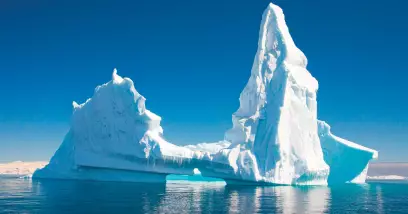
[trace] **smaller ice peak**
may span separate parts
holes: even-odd
[[[124,78],[119,75],[116,68],[114,68],[112,75],[112,84],[121,88],[126,91],[130,91],[133,96],[133,98],[134,102],[138,102],[143,106],[139,106],[139,113],[140,111],[142,115],[144,111],[143,109],[140,109],[140,107],[144,108],[144,104],[146,99],[140,94],[138,92],[135,88],[134,83],[130,78],[124,77]],[[98,86],[95,90],[96,91],[100,90],[103,85],[102,86]],[[108,84],[110,83],[105,83]]]
[[[122,83],[124,79],[120,76],[117,74],[117,70],[115,67],[113,70],[112,77],[112,81],[114,84],[118,84]]]
[[[80,105],[75,101],[72,102],[72,103],[74,110],[80,107]]]
[[[324,121],[318,120],[318,127],[319,137],[322,138],[330,137],[337,142],[338,142],[348,147],[367,152],[372,154],[372,159],[378,159],[378,151],[371,149],[353,142],[343,139],[332,134],[330,125]]]
[[[85,108],[91,108],[84,112],[93,111],[101,112],[104,111],[109,111],[108,109],[115,111],[120,114],[131,109],[135,109],[137,114],[137,115],[141,116],[145,114],[146,109],[145,104],[146,99],[142,95],[138,93],[134,86],[134,82],[129,78],[118,75],[116,67],[112,74],[112,80],[96,87],[94,93],[92,97],[87,99],[85,102],[80,104],[75,101],[71,102],[74,109],[74,115],[83,114],[79,110]]]
[[[160,122],[160,117],[151,112],[146,109],[146,98],[139,93],[136,89],[133,81],[129,78],[119,76],[116,67],[112,74],[112,81],[106,83],[96,87],[94,94],[91,99],[90,97],[85,103],[79,105],[80,108],[84,107],[88,102],[88,108],[92,108],[88,111],[103,113],[108,115],[113,112],[117,114],[122,117],[127,116],[123,114],[136,114],[131,116],[142,120],[146,119],[149,120],[149,119]]]

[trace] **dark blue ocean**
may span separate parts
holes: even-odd
[[[307,187],[275,186],[262,187],[250,186],[227,186],[222,182],[203,182],[169,181],[166,185],[152,184],[103,182],[58,180],[46,180],[36,181],[17,179],[0,179],[0,213],[7,213],[408,213],[408,184],[376,183],[361,185],[346,185],[330,187]]]

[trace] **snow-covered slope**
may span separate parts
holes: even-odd
[[[15,162],[0,164],[0,178],[5,178],[3,177],[10,178],[11,178],[31,177],[32,173],[36,170],[43,167],[48,163],[46,162],[40,162],[42,161],[34,162],[29,162],[15,161]]]
[[[232,144],[228,141],[218,141],[220,142],[212,143],[202,143],[194,145],[191,145],[183,146],[190,149],[196,151],[209,152],[207,153],[213,154],[218,152],[223,149],[227,148]]]
[[[225,133],[225,140],[217,143],[192,145],[181,147],[168,142],[164,139],[159,117],[145,108],[145,98],[136,91],[132,80],[120,77],[115,70],[111,81],[96,88],[93,97],[80,105],[73,103],[74,109],[70,129],[61,146],[46,167],[35,172],[34,177],[135,181],[164,182],[166,174],[181,174],[192,175],[194,168],[198,168],[203,176],[221,178],[225,179],[227,183],[254,183],[300,185],[325,185],[329,183],[364,182],[369,160],[378,156],[377,152],[354,143],[342,139],[331,134],[329,126],[317,119],[317,108],[316,95],[318,88],[318,81],[306,70],[307,58],[296,46],[289,33],[282,10],[274,4],[270,4],[264,12],[259,35],[258,48],[248,82],[241,94],[239,109],[232,115],[233,127]]]

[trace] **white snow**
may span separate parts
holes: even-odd
[[[62,144],[46,167],[35,172],[34,178],[66,178],[77,179],[164,182],[167,174],[177,174],[192,175],[198,171],[204,176],[225,179],[227,183],[251,183],[301,185],[325,185],[329,183],[364,182],[366,177],[368,162],[379,155],[376,151],[337,137],[331,134],[329,125],[317,119],[317,98],[318,82],[306,68],[308,59],[296,46],[286,25],[282,9],[271,3],[264,12],[260,29],[258,45],[250,77],[239,98],[240,104],[239,108],[232,116],[233,127],[225,133],[225,139],[217,143],[207,143],[184,146],[178,146],[164,140],[160,117],[147,109],[145,105],[146,99],[136,91],[132,80],[119,76],[115,68],[112,74],[112,80],[96,88],[93,96],[82,104],[73,103],[74,110],[71,121],[71,127]]]
[[[183,147],[185,147],[195,151],[207,152],[213,154],[218,152],[223,149],[228,148],[231,144],[230,142],[226,141],[219,141],[221,142],[213,143],[202,143],[194,145],[188,145]]]
[[[31,176],[34,172],[36,170],[43,167],[48,163],[40,161],[36,162],[30,162],[17,161],[13,162],[0,164],[0,178],[4,178],[5,177],[10,178],[31,177]]]
[[[201,175],[201,172],[196,168],[193,170],[194,174],[195,175]]]
[[[385,175],[381,176],[367,176],[367,179],[370,180],[407,180],[408,178],[402,176],[396,175]]]

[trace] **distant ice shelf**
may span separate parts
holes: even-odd
[[[35,162],[31,162],[15,161],[13,162],[0,164],[0,178],[24,178],[31,177],[35,170],[36,170],[43,167],[48,163],[46,162],[39,161]]]
[[[318,82],[307,70],[307,59],[301,50],[297,48],[290,34],[281,8],[270,3],[263,14],[260,30],[257,50],[249,79],[239,98],[239,108],[232,116],[232,128],[226,132],[224,140],[219,142],[185,146],[178,146],[165,140],[160,117],[147,109],[145,103],[146,99],[137,92],[131,79],[120,77],[115,69],[112,75],[112,80],[96,88],[93,96],[83,104],[73,103],[73,112],[70,129],[60,147],[51,159],[48,165],[34,173],[34,178],[59,178],[113,181],[164,182],[167,175],[193,175],[196,168],[205,177],[220,178],[231,184],[327,185],[333,183],[360,183],[365,182],[369,161],[378,157],[377,151],[340,138],[332,134],[328,124],[317,119],[317,97]]]
[[[408,178],[402,176],[396,175],[384,175],[382,176],[367,176],[367,179],[372,180],[407,180],[408,182]]]

